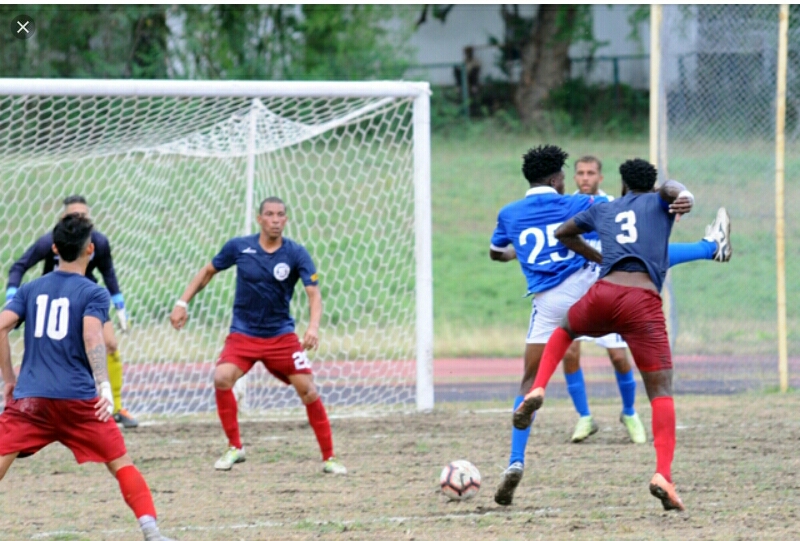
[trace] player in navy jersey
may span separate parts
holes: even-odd
[[[591,261],[601,264],[599,280],[568,312],[558,329],[553,332],[544,351],[539,369],[531,389],[512,416],[515,429],[526,429],[531,425],[533,415],[543,404],[546,385],[573,339],[578,335],[599,336],[618,332],[628,344],[645,386],[652,408],[652,427],[656,452],[656,471],[650,482],[650,493],[660,499],[665,510],[683,510],[684,506],[672,483],[671,468],[675,445],[675,413],[672,395],[672,360],[660,293],[669,265],[668,242],[676,216],[690,210],[677,210],[670,206],[679,198],[688,199],[692,204],[694,199],[682,184],[672,180],[665,182],[657,192],[653,191],[657,176],[655,168],[643,159],[628,160],[620,166],[623,185],[621,198],[607,204],[594,206],[562,224],[555,232],[555,237],[567,247]],[[580,235],[597,230],[603,247],[602,255],[582,239]]]
[[[626,354],[627,345],[619,334],[614,333],[594,339],[590,337],[580,337],[572,343],[563,360],[563,365],[568,391],[579,417],[571,438],[572,442],[581,442],[598,431],[598,426],[590,412],[583,373],[580,366],[580,341],[594,340],[598,346],[605,348],[615,371],[615,378],[623,401],[620,419],[633,443],[646,443],[647,437],[644,425],[635,409],[636,383],[631,365]],[[695,260],[729,261],[732,253],[730,241],[730,220],[725,209],[720,208],[712,225],[707,226],[705,238],[695,243],[671,243],[669,247],[670,266]],[[580,194],[607,196],[600,187],[603,180],[601,161],[597,157],[588,155],[579,158],[574,165],[574,180]],[[601,246],[596,232],[584,234],[584,240],[601,252]]]
[[[127,328],[127,319],[124,298],[117,279],[108,238],[97,230],[92,231],[92,242],[95,246],[94,254],[87,267],[86,275],[92,282],[97,282],[94,271],[99,271],[114,303],[119,323],[123,333]],[[58,268],[59,258],[52,250],[53,240],[51,231],[37,239],[10,268],[6,294],[6,302],[12,299],[21,283],[25,273],[43,260],[42,276]],[[114,420],[126,428],[137,428],[138,422],[122,405],[123,367],[120,353],[112,322],[108,321],[104,326],[103,330],[107,352],[107,366],[114,399]],[[62,216],[76,212],[89,216],[89,209],[86,199],[79,195],[73,195],[64,199]]]
[[[257,221],[261,229],[259,234],[234,238],[226,242],[219,253],[195,275],[177,302],[169,318],[173,327],[180,330],[188,319],[187,305],[197,293],[204,288],[217,273],[235,265],[237,269],[236,288],[231,327],[215,369],[214,382],[218,414],[230,447],[215,464],[216,470],[230,470],[234,464],[245,460],[245,451],[240,438],[237,403],[233,390],[234,384],[258,362],[262,362],[271,374],[285,383],[292,385],[305,406],[310,424],[314,431],[321,450],[324,473],[346,474],[346,468],[334,455],[330,423],[326,411],[313,380],[311,365],[305,350],[318,348],[318,334],[322,312],[322,301],[316,268],[307,250],[296,242],[283,236],[287,218],[285,203],[277,197],[269,197],[260,204]],[[295,331],[295,323],[290,313],[290,304],[297,281],[302,281],[309,300],[309,323],[301,341]]]
[[[522,171],[530,186],[525,198],[505,206],[499,213],[496,227],[492,236],[489,255],[492,260],[505,262],[517,259],[528,283],[528,294],[533,296],[531,314],[524,355],[524,368],[519,392],[515,399],[514,409],[522,402],[536,375],[545,345],[567,311],[589,288],[597,279],[597,265],[568,249],[555,238],[554,232],[565,221],[596,204],[607,204],[607,197],[580,195],[564,195],[564,165],[568,154],[557,146],[544,145],[529,150],[523,157]],[[510,461],[495,492],[495,502],[501,505],[511,505],[515,491],[524,473],[525,453],[530,430],[512,428]],[[688,201],[679,201],[675,205],[683,205]]]
[[[93,224],[87,216],[77,213],[63,216],[52,232],[55,251],[61,257],[58,269],[21,286],[0,314],[0,370],[4,383],[5,408],[0,416],[0,480],[4,476],[16,458],[29,456],[57,440],[73,452],[77,463],[102,462],[117,480],[124,499],[137,518],[146,541],[170,541],[160,534],[156,521],[156,513],[151,493],[143,477],[128,455],[120,429],[112,422],[113,398],[107,372],[103,327],[108,318],[110,300],[108,292],[84,276],[95,249],[92,239]],[[9,332],[25,321],[23,358],[18,378],[14,373],[10,355]]]

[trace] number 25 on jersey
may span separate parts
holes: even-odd
[[[529,241],[529,237],[533,237],[534,244],[527,258],[527,263],[532,265],[535,264],[544,265],[553,262],[562,261],[573,258],[576,254],[572,251],[567,249],[567,254],[563,256],[558,253],[558,251],[554,251],[545,258],[537,262],[537,258],[542,251],[546,246],[550,248],[554,247],[559,244],[554,235],[555,231],[561,224],[561,222],[547,225],[544,231],[540,228],[534,227],[527,228],[519,234],[519,242],[522,247],[526,246]]]

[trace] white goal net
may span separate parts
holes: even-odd
[[[87,198],[97,229],[110,238],[117,277],[126,301],[131,330],[118,336],[124,367],[123,404],[135,414],[183,414],[215,410],[212,373],[230,323],[236,270],[222,272],[191,302],[189,324],[180,332],[173,330],[167,317],[191,277],[217,253],[228,238],[258,232],[254,218],[259,201],[270,195],[283,198],[290,218],[284,235],[306,245],[318,269],[324,306],[319,350],[310,354],[318,387],[328,407],[360,409],[427,409],[433,406],[428,87],[423,83],[266,83],[220,82],[0,80],[0,153],[2,159],[0,210],[5,223],[0,232],[0,251],[5,279],[10,266],[38,237],[55,226],[64,196],[78,193]],[[300,403],[291,387],[286,387],[257,365],[247,378],[246,406],[250,410],[291,413]],[[301,337],[308,321],[308,301],[299,283],[291,308]],[[22,331],[12,332],[12,357],[17,367],[22,353]],[[26,273],[25,283],[41,275],[41,264]]]

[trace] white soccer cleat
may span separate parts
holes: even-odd
[[[713,256],[713,260],[720,262],[726,262],[730,260],[732,253],[732,249],[730,239],[730,218],[725,208],[721,207],[718,211],[715,219],[710,225],[706,227],[706,233],[704,240],[717,243],[717,248]]]
[[[337,475],[343,475],[347,474],[347,469],[336,457],[332,457],[327,460],[323,462],[323,472],[332,474]]]
[[[234,464],[246,461],[244,448],[240,449],[234,447],[230,447],[215,464],[215,470],[226,471],[231,469]]]
[[[504,471],[503,476],[496,490],[494,499],[497,504],[505,506],[511,505],[513,499],[514,493],[522,478],[524,473],[524,464],[518,461],[513,463]]]

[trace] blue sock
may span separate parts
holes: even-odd
[[[589,416],[590,414],[582,369],[579,368],[578,371],[572,374],[565,374],[567,385],[567,389],[576,410],[581,417]]]
[[[621,373],[615,370],[615,374],[623,405],[623,414],[629,416],[633,415],[636,412],[634,407],[636,391],[636,382],[634,378],[633,370],[632,369],[625,373]]]
[[[713,259],[713,255],[717,248],[716,242],[710,241],[704,239],[694,243],[670,243],[668,252],[669,256],[669,265],[670,267],[687,262],[706,259]]]
[[[523,430],[512,428],[511,449],[509,464],[510,465],[516,462],[521,462],[524,464],[526,448],[531,428],[530,425],[527,429]],[[515,398],[514,407],[514,411],[524,400],[524,396],[520,395]],[[534,421],[535,419],[535,412],[534,413]]]

